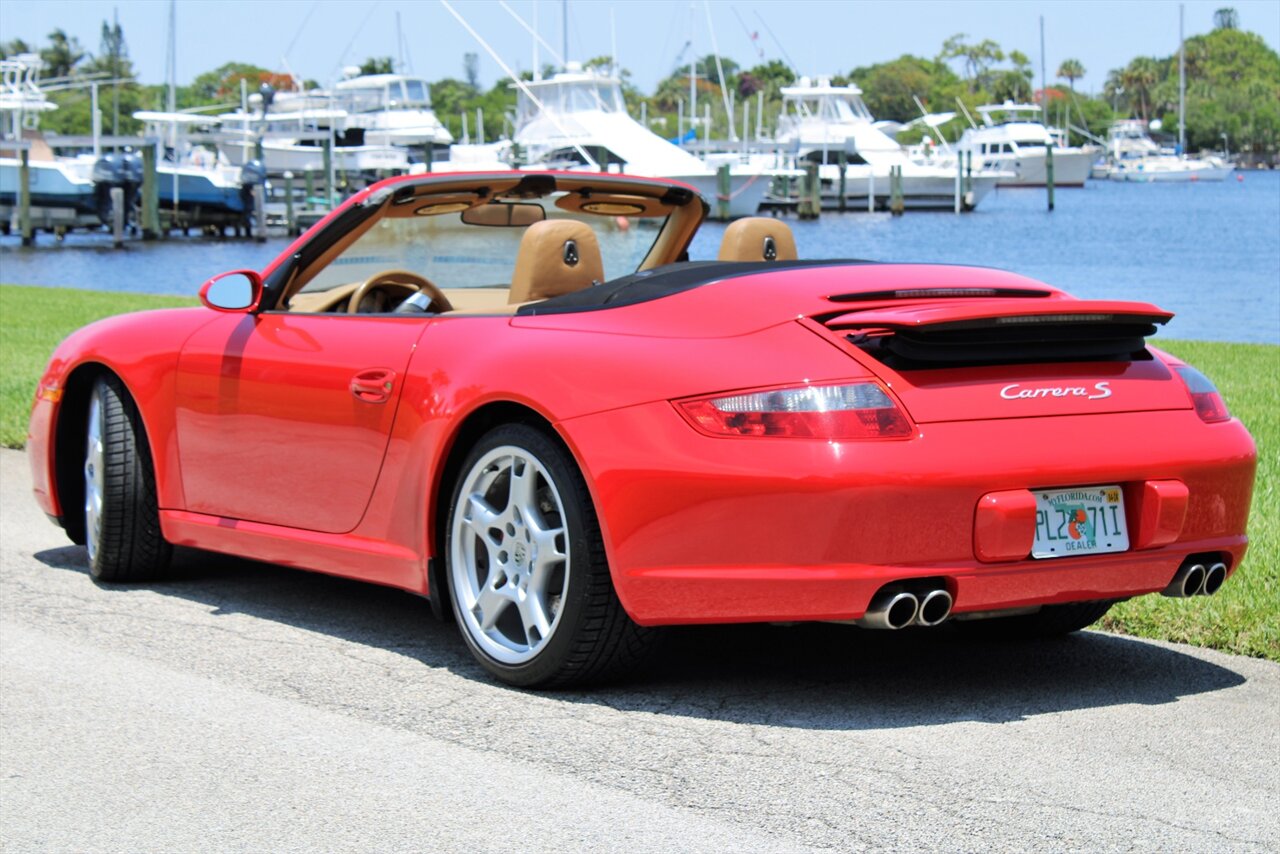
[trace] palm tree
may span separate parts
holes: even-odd
[[[1156,60],[1149,57],[1137,57],[1122,71],[1122,79],[1131,105],[1138,104],[1141,117],[1144,122],[1149,120],[1152,91],[1159,81],[1159,68]]]
[[[1057,78],[1068,79],[1070,90],[1074,95],[1074,81],[1081,78],[1085,75],[1086,71],[1084,67],[1080,61],[1076,59],[1066,59],[1060,65],[1057,71]]]

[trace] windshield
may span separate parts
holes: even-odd
[[[374,275],[391,270],[403,270],[423,276],[441,288],[506,288],[510,285],[520,244],[527,227],[477,225],[465,223],[461,212],[422,216],[406,215],[383,216],[304,286],[304,292],[324,291],[362,281]],[[599,243],[606,281],[635,272],[657,239],[665,217],[633,217],[572,213],[554,205],[562,193],[551,197],[522,203],[541,207],[535,218],[578,220],[591,228]]]

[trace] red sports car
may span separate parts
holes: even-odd
[[[753,621],[835,621],[888,630],[947,622],[1008,635],[1067,633],[1097,621],[1115,601],[1156,592],[1177,596],[1212,594],[1241,563],[1256,460],[1255,444],[1205,376],[1146,342],[1171,315],[1151,304],[1081,299],[1012,273],[973,267],[799,259],[788,227],[771,219],[740,220],[726,230],[717,261],[689,261],[687,249],[706,212],[697,194],[682,185],[611,173],[424,175],[384,181],[350,199],[261,272],[238,271],[213,278],[201,289],[202,308],[146,312],[103,320],[72,335],[55,352],[36,392],[28,442],[39,504],[87,553],[94,578],[122,582],[160,574],[178,544],[386,584],[427,596],[438,615],[451,611],[475,657],[498,678],[517,685],[558,685],[606,675],[636,661],[661,625]]]

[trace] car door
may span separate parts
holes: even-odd
[[[420,316],[264,313],[258,314],[224,314],[188,339],[180,355],[176,381],[177,433],[187,511],[329,533],[350,532],[361,520],[380,472],[410,356],[426,325]]]

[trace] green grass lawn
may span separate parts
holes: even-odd
[[[1258,444],[1260,460],[1250,523],[1251,548],[1241,569],[1216,597],[1179,600],[1148,596],[1117,605],[1103,622],[1105,628],[1134,635],[1193,644],[1280,661],[1280,489],[1280,417],[1277,413],[1277,379],[1280,375],[1280,347],[1185,341],[1162,341],[1159,345],[1196,366],[1216,381],[1233,413],[1245,422]],[[26,422],[36,382],[51,351],[69,332],[95,319],[132,310],[196,304],[196,299],[0,285],[0,446],[21,448],[25,440]]]
[[[95,320],[117,314],[147,309],[199,304],[196,298],[164,297],[137,294],[9,285],[0,285],[0,441],[1,446],[20,449],[25,442],[27,422],[37,382],[53,350],[70,332]]]

